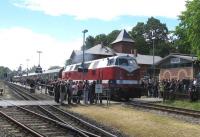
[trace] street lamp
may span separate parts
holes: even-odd
[[[154,81],[155,73],[155,57],[154,56],[155,54],[154,51],[155,53],[154,48],[155,50],[154,45],[154,39],[155,41],[154,32],[155,34],[154,30],[150,32],[152,33],[152,38],[153,48],[153,79]]]
[[[26,58],[27,64],[27,77],[28,75],[28,62],[31,60],[27,59]]]
[[[83,54],[82,67],[84,71],[85,64],[84,66],[85,58],[85,54],[84,56],[85,52],[85,34],[89,31],[86,29],[82,31],[83,35]],[[84,73],[85,72],[83,72],[83,73]]]
[[[38,67],[40,67],[40,54],[43,52],[41,51],[37,51],[37,52],[39,55],[39,62]]]
[[[82,81],[84,84],[84,77],[85,67],[85,63],[84,65],[85,61],[85,54],[84,56],[85,52],[85,34],[89,31],[86,29],[82,31],[83,35],[83,47],[82,45],[83,53],[82,66],[81,70],[82,72]]]

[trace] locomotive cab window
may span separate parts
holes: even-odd
[[[117,58],[115,65],[116,63],[116,65],[127,66],[129,65],[128,60],[124,58]]]
[[[115,64],[114,63],[114,59],[109,59],[108,62],[108,66]]]
[[[133,59],[129,59],[128,62],[129,66],[138,66],[135,64],[137,64],[135,60]]]

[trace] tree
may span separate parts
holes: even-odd
[[[153,48],[152,49],[153,42],[153,38],[154,40],[155,49],[154,47],[155,52],[155,55],[158,55],[163,57],[169,54],[171,49],[170,44],[168,40],[168,35],[169,33],[166,24],[161,23],[160,20],[157,19],[153,17],[150,17],[146,23],[146,24],[142,22],[138,22],[136,26],[134,27],[130,33],[134,40],[135,40],[137,49],[139,53],[144,54],[152,54]],[[152,33],[153,32],[155,33]]]
[[[94,46],[95,44],[95,38],[92,36],[88,36],[86,39],[86,45],[85,49],[88,49]]]
[[[190,44],[188,45],[189,47],[191,43],[191,49],[193,54],[197,54],[200,59],[200,56],[200,21],[200,1],[198,0],[195,0],[191,1],[187,1],[186,4],[186,11],[182,12],[182,13],[179,17],[180,21],[181,21],[179,25],[176,30],[178,34],[184,38],[181,42],[182,42],[184,47],[185,49],[187,45],[186,44],[186,43]]]
[[[136,26],[132,28],[132,30],[133,31],[129,32],[131,37],[135,40],[135,42],[136,48],[138,53],[145,54],[149,54],[150,47],[151,46],[147,45],[147,43],[144,37],[145,31],[145,24],[142,22],[138,22]]]
[[[186,30],[185,30],[183,25],[180,23],[176,28],[175,33],[174,31],[174,35],[178,38],[174,40],[174,45],[173,45],[175,49],[176,47],[177,51],[177,52],[186,54],[190,54],[191,52],[191,45],[189,41],[188,40]]]
[[[95,39],[95,45],[103,43],[103,45],[108,45],[109,44],[107,40],[107,36],[104,34],[100,34],[96,36]]]
[[[12,72],[11,71],[8,67],[0,66],[0,79],[8,77],[8,74]]]
[[[107,41],[109,45],[116,39],[120,32],[119,30],[115,30],[113,31],[107,35]],[[107,45],[106,44],[106,46],[107,46]]]

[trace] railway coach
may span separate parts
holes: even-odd
[[[66,67],[62,73],[62,79],[68,80],[69,79],[77,81],[81,80],[96,81],[101,81],[102,85],[103,85],[103,89],[108,89],[108,87],[111,91],[111,96],[112,98],[123,99],[121,98],[128,100],[129,98],[140,97],[140,84],[139,67],[135,58],[127,55],[128,56],[116,56],[90,61],[84,63],[84,68],[84,69],[81,70],[86,72],[79,72],[80,68],[83,68],[83,67],[82,63],[75,64],[66,66]]]

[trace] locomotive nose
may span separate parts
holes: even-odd
[[[130,73],[138,69],[139,69],[139,65],[138,67],[126,67],[125,69]]]

